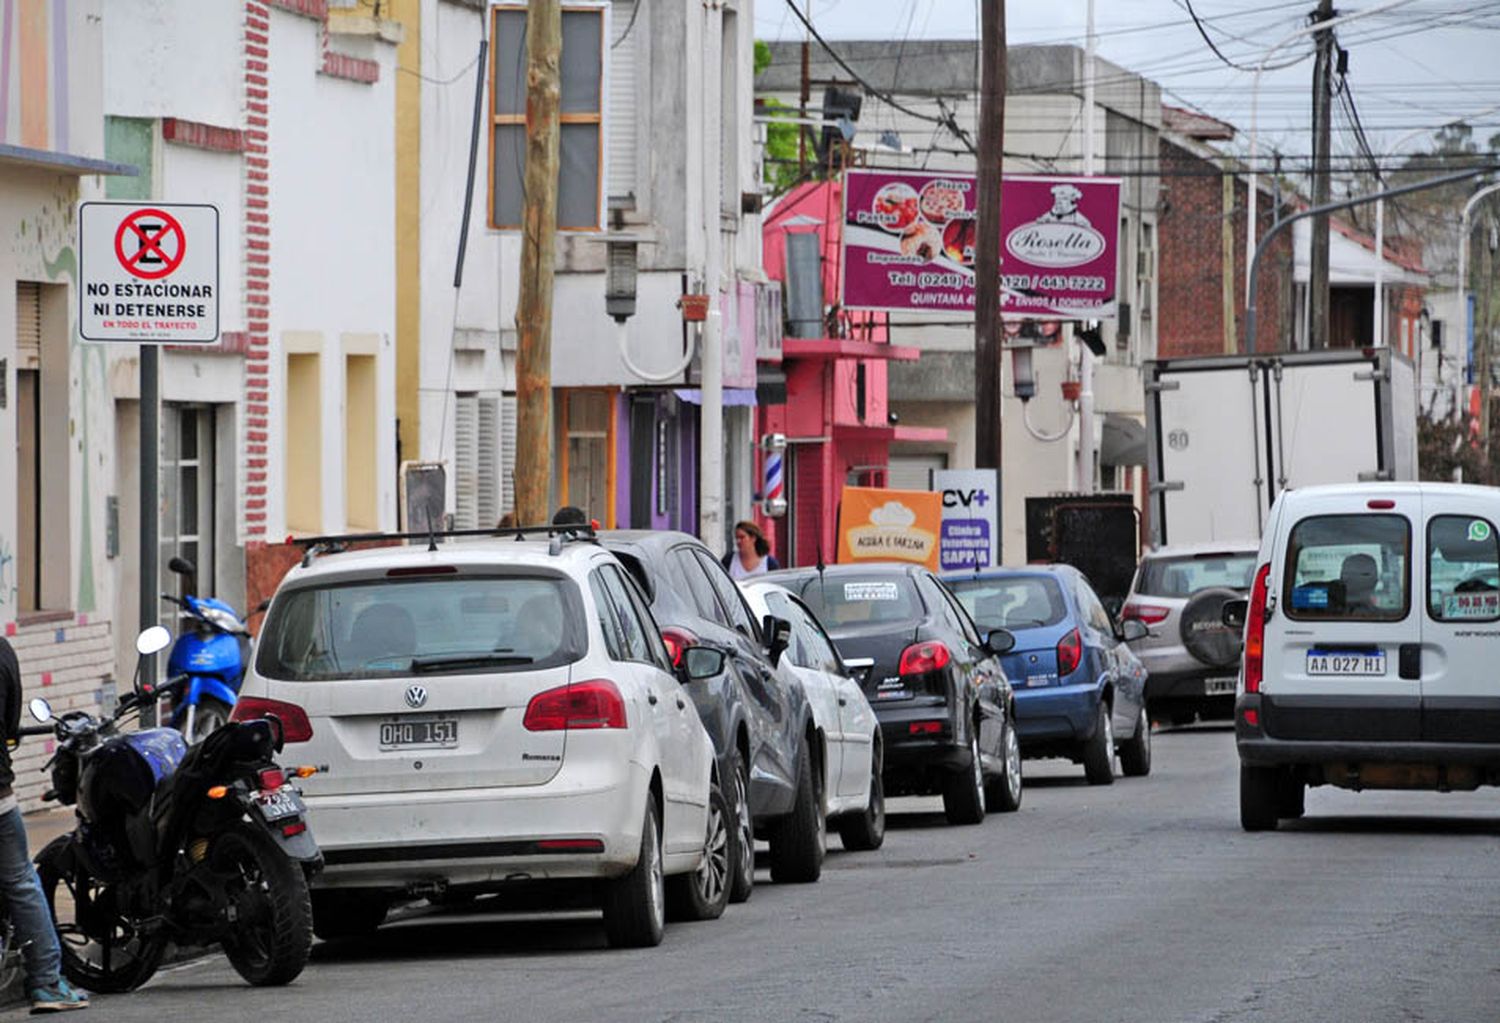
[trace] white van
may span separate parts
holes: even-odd
[[[1237,745],[1241,761],[1240,818],[1245,830],[1274,829],[1280,819],[1301,817],[1306,785],[1330,784],[1351,789],[1471,790],[1500,780],[1500,489],[1449,484],[1359,483],[1284,491],[1272,508],[1247,606],[1225,608],[1226,625],[1244,616],[1245,636],[1235,715]]]

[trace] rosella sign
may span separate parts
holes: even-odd
[[[842,302],[847,309],[972,311],[974,302],[977,183],[973,175],[850,170],[845,177]],[[1116,314],[1120,183],[1118,179],[1008,176],[1002,183],[1002,314],[1010,318],[1067,319],[1112,319]]]

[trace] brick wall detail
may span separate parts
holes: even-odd
[[[25,699],[43,696],[59,714],[72,710],[86,710],[94,714],[112,708],[118,691],[113,675],[115,652],[109,623],[81,616],[7,625],[5,629],[20,664]],[[15,788],[24,812],[47,807],[40,798],[50,782],[40,769],[56,748],[52,738],[27,737],[11,755],[16,777]],[[24,710],[22,723],[31,723]]]
[[[228,128],[178,118],[168,117],[162,119],[162,133],[164,141],[205,150],[229,153],[240,153],[244,151],[244,132],[238,129]]]
[[[269,312],[270,246],[269,186],[269,50],[270,6],[318,18],[326,17],[325,0],[245,0],[244,57],[245,127],[243,138],[244,223],[243,227],[246,329],[242,338],[236,338],[236,348],[245,355],[245,409],[242,475],[247,493],[254,487],[264,492],[268,479],[264,450],[268,425],[265,397],[269,390]],[[263,538],[267,525],[267,513],[263,499],[254,506],[247,501],[242,509],[244,533],[247,538]]]

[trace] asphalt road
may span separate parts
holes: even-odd
[[[1022,810],[966,829],[945,826],[936,799],[893,802],[888,841],[876,854],[830,853],[820,884],[776,887],[762,871],[753,899],[712,923],[672,926],[658,950],[608,951],[596,915],[513,916],[484,912],[419,916],[387,927],[369,942],[316,946],[309,969],[289,989],[251,990],[217,956],[172,968],[132,995],[96,999],[91,1016],[126,1021],[200,1018],[339,1021],[404,1020],[650,1021],[953,1020],[1054,1021],[1468,1021],[1500,1018],[1500,791],[1461,794],[1309,792],[1306,819],[1269,834],[1244,835],[1237,821],[1237,765],[1230,731],[1202,726],[1157,733],[1154,774],[1095,789],[1063,761],[1029,762]]]

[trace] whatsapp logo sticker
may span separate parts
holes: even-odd
[[[1475,520],[1470,522],[1467,535],[1468,540],[1472,542],[1482,542],[1490,539],[1492,531],[1490,526],[1487,522],[1480,520]]]

